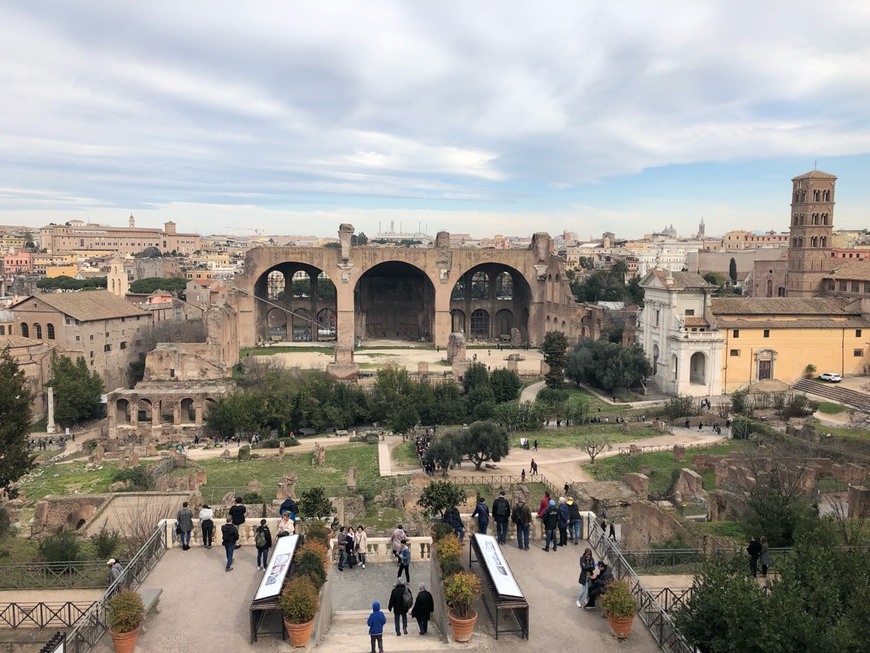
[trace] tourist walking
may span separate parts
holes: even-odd
[[[107,562],[108,570],[108,587],[111,588],[121,576],[123,569],[121,564],[114,558],[110,558]],[[113,589],[112,594],[119,592],[121,589],[120,584]]]
[[[478,532],[484,535],[488,534],[487,533],[489,521],[489,509],[485,501],[482,497],[478,497],[478,502],[471,516],[473,518],[477,517],[478,527]]]
[[[214,515],[213,509],[208,504],[204,504],[201,509],[198,516],[199,518],[202,531],[203,545],[204,549],[211,549],[213,541],[214,525],[213,519]]]
[[[347,555],[345,526],[340,526],[335,548],[338,548],[339,556],[338,567],[338,571],[343,571]]]
[[[557,522],[559,533],[559,546],[567,546],[568,537],[567,533],[570,522],[570,514],[565,497],[560,497],[557,509]]]
[[[755,536],[753,536],[746,549],[747,552],[750,557],[749,565],[751,576],[756,577],[758,569],[758,560],[761,553],[761,546]]]
[[[383,629],[386,622],[386,617],[381,610],[379,601],[374,601],[372,605],[372,612],[369,616],[367,622],[371,643],[371,653],[384,653],[383,642]],[[377,642],[377,652],[375,647]]]
[[[413,603],[413,596],[410,602],[406,602],[406,591],[409,596],[411,592],[401,580],[397,580],[389,599],[388,610],[394,614],[395,631],[397,636],[401,636],[402,630],[407,636],[407,613]],[[401,631],[400,628],[400,620],[401,622]]]
[[[231,506],[228,512],[231,519],[232,524],[236,526],[237,530],[245,523],[245,519],[246,507],[242,503],[242,497],[236,497],[234,506]],[[240,545],[237,541],[236,548],[240,548]]]
[[[536,453],[538,450],[538,440],[536,439],[534,439],[533,444],[533,449]],[[535,466],[535,472],[533,473],[537,473],[536,469],[538,469]]]
[[[426,590],[425,584],[421,582],[418,587],[418,593],[411,612],[411,616],[417,621],[419,628],[419,635],[428,635],[428,623],[434,610],[434,601],[431,593]]]
[[[550,499],[548,507],[543,516],[543,520],[545,532],[545,544],[544,551],[549,551],[551,542],[554,553],[557,549],[556,532],[559,519],[558,512],[555,501]]]
[[[513,520],[517,528],[517,533],[518,549],[529,551],[529,535],[531,520],[531,512],[521,496],[518,500],[513,512]]]
[[[769,545],[766,536],[762,536],[760,539],[760,554],[761,576],[767,578],[768,568],[773,564],[770,556]]]
[[[596,567],[592,552],[590,548],[586,548],[580,558],[580,569],[579,582],[581,586],[580,592],[577,598],[576,603],[577,607],[583,607],[583,598],[587,595],[594,571]]]
[[[367,535],[363,525],[359,525],[355,537],[355,548],[362,569],[366,569],[367,539]]]
[[[493,502],[492,511],[493,517],[496,523],[497,537],[499,544],[505,544],[507,534],[510,515],[510,507],[509,503],[505,497],[505,491],[501,490],[497,499]]]
[[[183,550],[189,550],[189,546],[191,534],[193,527],[193,514],[188,506],[188,502],[184,502],[181,509],[177,512],[176,521],[176,528],[178,532]]]
[[[226,519],[226,523],[222,526],[222,543],[226,552],[226,563],[225,572],[233,570],[233,561],[234,553],[239,537],[238,527],[232,521],[232,517],[228,515]]]
[[[453,527],[454,533],[459,539],[461,543],[464,542],[464,535],[465,531],[459,510],[455,505],[454,507],[447,512],[444,517],[444,521]]]
[[[398,580],[404,571],[407,583],[410,583],[409,571],[411,556],[407,541],[403,541],[399,554],[399,564],[397,576]]]
[[[269,559],[269,551],[272,545],[272,535],[267,523],[266,519],[261,519],[260,524],[256,530],[254,539],[257,552],[257,570],[265,570]]]
[[[396,528],[392,533],[390,542],[392,554],[398,558],[402,546],[402,542],[406,540],[407,536],[403,529],[401,524],[398,524]]]
[[[570,522],[569,529],[569,535],[571,540],[575,546],[578,545],[581,536],[582,524],[582,519],[580,513],[579,506],[572,497],[567,497],[567,504]]]

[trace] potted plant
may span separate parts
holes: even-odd
[[[601,604],[608,621],[609,626],[614,635],[619,639],[625,639],[629,637],[631,628],[637,609],[634,597],[626,581],[614,581],[607,586],[606,590],[600,599]]]
[[[134,649],[145,613],[144,606],[141,598],[137,592],[128,589],[117,592],[107,600],[107,622],[110,635],[114,643],[115,651],[119,653],[131,653]]]
[[[278,602],[283,614],[284,625],[290,637],[291,645],[295,647],[305,647],[310,640],[314,618],[317,612],[319,599],[318,592],[313,583],[308,577],[293,577],[287,583],[279,596]]]
[[[468,642],[471,638],[477,618],[477,613],[471,606],[481,593],[481,582],[475,574],[467,571],[460,571],[449,576],[444,582],[445,601],[449,608],[448,616],[455,642]]]

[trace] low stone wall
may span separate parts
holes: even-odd
[[[704,548],[704,539],[693,534],[680,523],[673,514],[662,510],[650,502],[636,502],[631,505],[630,510],[629,525],[622,530],[623,546],[624,550],[650,550],[651,545],[673,539],[681,538],[688,548]]]
[[[434,547],[433,546],[431,557],[429,590],[432,595],[435,608],[431,619],[436,623],[445,641],[449,641],[452,635],[447,614],[447,609],[442,582],[440,564]]]
[[[326,582],[321,589],[320,594],[320,598],[319,609],[315,617],[312,633],[311,642],[315,647],[319,645],[320,641],[330,628],[333,609],[333,598],[332,591],[333,583],[330,582],[330,576],[334,573],[331,567],[327,572]]]
[[[87,495],[83,494],[70,496],[48,496],[44,499],[37,502],[33,520],[31,524],[31,537],[46,537],[54,534],[61,529],[76,530],[79,523],[86,523],[99,513],[113,496],[108,494],[101,494]]]

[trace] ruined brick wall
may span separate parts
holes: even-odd
[[[623,548],[627,550],[648,550],[652,546],[672,539],[681,538],[689,548],[700,548],[704,545],[703,538],[693,534],[680,523],[671,511],[665,511],[650,502],[635,502],[629,508],[629,518],[622,528]]]
[[[107,503],[111,499],[111,495],[103,494],[99,495],[49,496],[37,503],[30,533],[35,537],[47,537],[56,533],[62,529],[68,529],[75,530],[82,520],[86,522],[93,518]]]

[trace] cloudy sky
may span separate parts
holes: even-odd
[[[672,223],[683,234],[693,233],[703,216],[709,235],[734,228],[786,230],[791,178],[815,167],[838,175],[836,227],[866,228],[870,193],[870,2],[719,1],[521,2],[506,1],[372,2],[53,2],[0,0],[0,223],[38,225],[75,218],[122,226],[131,211],[143,227],[174,219],[183,231],[245,234],[258,227],[269,233],[333,235],[343,221],[370,235],[390,225],[486,235],[574,231],[585,237],[608,230],[634,237]]]

